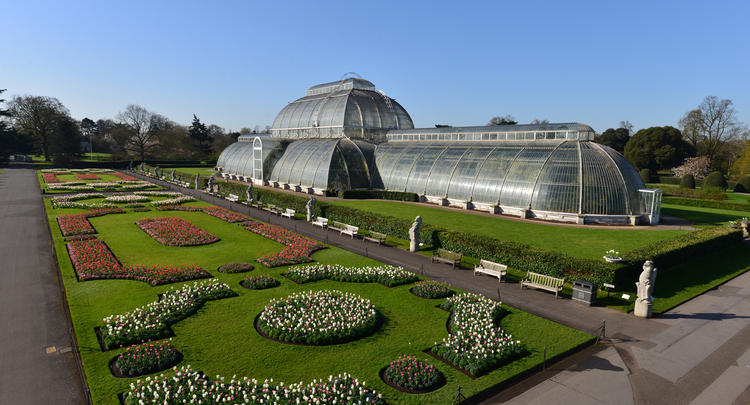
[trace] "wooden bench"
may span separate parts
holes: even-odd
[[[340,234],[345,234],[349,235],[353,238],[358,235],[358,230],[359,228],[355,226],[347,224],[342,224],[345,226],[341,229]]]
[[[562,289],[564,283],[564,279],[554,277],[532,272],[527,272],[526,278],[521,281],[521,288],[526,287],[546,290],[555,293],[555,297],[557,298],[559,293]]]
[[[379,245],[385,243],[387,236],[386,234],[373,231],[369,231],[369,235],[363,237],[364,240],[376,243]]]
[[[294,219],[294,218],[296,211],[292,209],[287,208],[285,211],[281,213],[282,218],[283,217],[286,217],[290,219]]]
[[[234,194],[231,194],[231,193],[225,198],[229,201],[234,202],[238,202],[239,200],[239,196]]]
[[[328,219],[323,217],[317,217],[315,221],[312,222],[312,225],[316,226],[320,226],[323,229],[327,227],[328,225]]]
[[[456,265],[460,265],[462,257],[462,253],[453,252],[443,248],[439,248],[432,256],[432,262],[440,262],[450,264],[452,265],[455,270]]]
[[[479,264],[475,267],[474,271],[474,275],[480,274],[484,274],[490,276],[497,277],[500,283],[507,274],[507,265],[505,265],[482,259],[481,259]]]

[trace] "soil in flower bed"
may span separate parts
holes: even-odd
[[[135,222],[141,229],[163,245],[181,247],[203,245],[213,243],[219,241],[219,238],[199,228],[188,221],[181,218],[169,217],[160,217],[156,218],[144,218]]]
[[[272,288],[276,287],[280,285],[279,281],[266,274],[266,275],[251,276],[241,281],[240,284],[242,287],[253,290],[258,290]]]
[[[242,273],[250,271],[254,269],[253,265],[249,263],[239,262],[234,263],[228,263],[218,267],[217,271],[224,273]]]
[[[158,342],[146,342],[139,345],[134,345],[126,349],[126,351],[112,358],[109,363],[109,368],[112,375],[118,378],[130,378],[155,373],[166,370],[173,367],[182,361],[183,357],[182,353],[172,346],[170,341],[162,341]],[[145,366],[140,370],[134,368],[123,370],[121,362],[126,355],[137,361],[147,361],[152,363]]]
[[[382,381],[391,387],[401,392],[412,394],[423,394],[427,393],[432,392],[441,388],[446,385],[446,380],[443,374],[438,370],[439,376],[437,382],[428,389],[418,390],[400,386],[397,384],[389,380],[386,372],[389,366],[385,366],[380,370],[379,375]]]

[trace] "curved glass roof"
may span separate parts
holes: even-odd
[[[473,142],[464,144],[391,142],[378,145],[375,154],[377,171],[373,186],[395,191],[405,191],[427,196],[506,207],[555,212],[602,215],[628,215],[645,213],[636,190],[646,188],[635,169],[617,151],[589,141],[563,141],[529,142],[510,141],[487,144]]]
[[[240,176],[253,177],[255,164],[254,162],[256,155],[254,152],[254,144],[257,139],[262,146],[261,152],[258,157],[260,161],[260,167],[263,167],[263,162],[266,162],[271,154],[278,153],[283,146],[281,141],[267,136],[241,136],[236,143],[230,145],[224,149],[217,160],[216,167],[221,169],[222,172],[234,174]]]

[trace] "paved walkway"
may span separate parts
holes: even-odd
[[[29,165],[11,165],[0,172],[0,377],[0,404],[85,404],[88,400],[81,380],[72,346],[71,325],[67,316],[67,305],[63,296],[56,262],[54,258],[36,173]]]

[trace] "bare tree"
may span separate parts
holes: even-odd
[[[633,133],[634,126],[629,120],[619,121],[619,128],[623,128],[628,130],[628,135],[632,135]]]
[[[147,110],[140,106],[131,104],[126,107],[125,111],[120,112],[116,118],[123,124],[128,126],[131,130],[130,136],[126,139],[125,144],[126,148],[138,154],[141,160],[145,160],[146,153],[151,151],[157,146],[156,137],[159,131],[170,128],[172,126],[170,121],[165,117]]]
[[[697,129],[701,131],[701,145],[699,151],[713,161],[715,156],[726,142],[737,135],[735,128],[739,125],[735,118],[736,113],[731,100],[726,99],[720,100],[715,96],[707,96],[698,107],[699,113],[694,114],[698,120],[695,124]]]
[[[684,139],[697,148],[698,144],[703,138],[704,129],[703,128],[703,119],[701,110],[697,109],[694,109],[685,114],[679,121],[678,124],[681,130]]]
[[[530,124],[549,124],[549,121],[545,119],[539,120],[540,119],[535,119],[531,121]]]
[[[69,112],[60,101],[53,97],[37,96],[14,96],[9,103],[9,110],[14,126],[22,131],[27,133],[33,137],[39,144],[46,160],[50,159],[49,140],[56,129],[60,117],[67,117]]]

